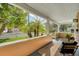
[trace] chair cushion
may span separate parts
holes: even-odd
[[[74,49],[75,50],[77,46],[77,42],[71,43],[66,43],[62,42],[62,44],[63,44],[60,52],[63,53],[74,53]]]

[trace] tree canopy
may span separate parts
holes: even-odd
[[[5,30],[5,26],[6,27],[11,30],[12,28],[16,27],[20,28],[24,25],[26,24],[27,20],[26,19],[27,13],[20,9],[14,6],[7,3],[1,3],[0,6],[0,34]]]

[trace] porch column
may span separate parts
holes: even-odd
[[[48,19],[47,22],[47,27],[46,25],[48,32],[47,34],[51,33],[50,32],[50,24]]]
[[[60,24],[56,24],[58,25],[58,32],[60,32]]]

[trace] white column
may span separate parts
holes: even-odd
[[[58,25],[58,32],[60,32],[60,24],[56,24]]]
[[[47,27],[48,33],[49,35],[50,28],[50,24],[48,19],[47,22]]]

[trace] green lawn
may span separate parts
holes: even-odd
[[[0,39],[0,43],[8,42],[20,40],[26,39],[28,37],[13,37],[15,38],[10,38]]]

